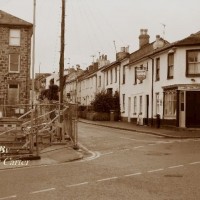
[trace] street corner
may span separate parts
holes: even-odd
[[[73,147],[65,146],[59,146],[60,145],[56,146],[43,150],[43,152],[41,152],[41,161],[46,162],[48,162],[45,164],[52,164],[59,163],[70,162],[81,159],[83,158],[83,154],[82,151],[73,149]]]

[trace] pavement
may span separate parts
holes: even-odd
[[[41,166],[55,165],[63,163],[70,162],[84,158],[83,157],[83,155],[82,150],[74,150],[72,146],[67,143],[65,144],[58,144],[50,146],[40,151],[39,156],[33,156],[32,158],[28,158],[28,157],[22,160],[18,159],[8,159],[0,161],[0,170],[22,168],[34,167]]]
[[[187,128],[183,129],[184,128],[179,128],[173,127],[175,128],[170,127],[166,128],[166,127],[157,128],[149,126],[144,126],[137,125],[133,123],[124,122],[120,121],[92,121],[84,119],[79,119],[79,122],[93,125],[106,127],[123,130],[138,132],[154,135],[163,136],[163,137],[180,139],[191,138],[200,138],[200,129],[196,129],[192,128],[192,129]]]
[[[12,160],[9,159],[0,161],[0,170],[12,169],[28,167],[33,167],[42,166],[55,165],[67,162],[78,160],[83,158],[83,151],[85,151],[81,149],[77,150],[73,149],[71,143],[66,143],[64,144],[55,144],[44,149],[40,151],[39,155],[41,156],[39,157],[35,156],[35,159],[25,160],[22,161]],[[84,119],[79,119],[79,122],[82,123],[105,127],[122,130],[132,131],[140,133],[144,133],[149,134],[161,136],[168,138],[177,138],[181,139],[190,138],[200,138],[200,129],[176,129],[156,128],[148,126],[139,126],[135,124],[126,122],[116,121],[92,121]]]

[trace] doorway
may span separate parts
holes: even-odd
[[[200,91],[186,91],[186,127],[200,127]]]

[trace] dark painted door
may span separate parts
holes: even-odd
[[[186,127],[200,127],[200,91],[187,91],[186,94]]]

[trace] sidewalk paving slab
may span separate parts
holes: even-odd
[[[164,128],[155,128],[148,126],[139,126],[133,123],[124,122],[118,121],[92,121],[84,119],[80,118],[82,119],[79,119],[79,122],[89,124],[106,127],[123,130],[138,132],[155,135],[161,136],[169,138],[175,138],[179,139],[190,138],[200,138],[200,129],[182,129],[178,130],[178,128],[176,128],[177,130],[168,129]]]

